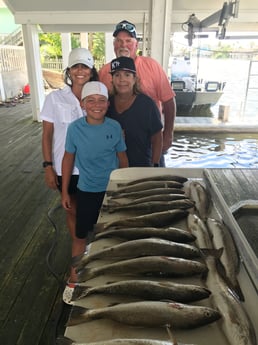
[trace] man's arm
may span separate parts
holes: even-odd
[[[162,103],[163,108],[164,120],[163,141],[163,148],[162,152],[165,153],[172,145],[173,137],[174,125],[176,114],[176,103],[175,98],[172,98],[166,102]]]

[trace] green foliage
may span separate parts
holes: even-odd
[[[212,58],[216,59],[220,59],[229,58],[232,51],[232,46],[228,45],[226,45],[219,43],[217,49],[213,51]]]
[[[62,58],[62,53],[61,36],[59,33],[40,33],[39,35],[40,49],[41,56],[44,61],[45,58],[52,59]]]
[[[105,55],[105,38],[104,33],[98,32],[97,33],[93,33],[93,38],[92,53],[95,59],[98,60],[102,60]]]
[[[62,59],[62,46],[61,37],[60,33],[40,33],[39,35],[41,58],[43,60],[48,59]],[[98,33],[91,33],[88,35],[89,43],[89,48],[93,55],[95,60],[103,61],[105,54],[105,38],[104,33],[96,32]],[[75,47],[80,47],[80,34],[72,33],[71,36],[71,45],[72,49],[77,48]]]

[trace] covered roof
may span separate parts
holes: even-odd
[[[169,49],[171,33],[182,30],[182,24],[186,22],[193,13],[198,21],[202,21],[223,8],[223,4],[228,3],[233,4],[236,16],[227,21],[227,31],[258,32],[258,0],[231,0],[227,1],[217,0],[210,1],[198,0],[132,0],[128,1],[120,0],[73,0],[46,0],[42,1],[20,0],[3,0],[13,14],[17,24],[21,24],[23,29],[23,36],[26,53],[29,80],[31,88],[33,115],[35,120],[39,120],[39,113],[44,100],[44,95],[41,77],[41,70],[38,37],[38,26],[45,32],[59,32],[63,33],[78,32],[113,32],[114,25],[124,19],[136,24],[137,32],[143,35],[144,40],[149,46],[148,53],[165,67],[168,66]],[[209,27],[216,26],[211,19]]]
[[[21,0],[4,0],[4,1],[13,14],[15,18],[16,23],[23,24],[38,24],[45,28],[46,31],[57,31],[61,29],[63,32],[82,31],[86,32],[95,31],[112,31],[114,24],[118,22],[125,17],[140,27],[148,15],[153,2],[152,0],[132,0],[128,1],[118,0],[94,0],[75,1],[65,0],[47,0],[41,1]],[[172,4],[171,27],[172,31],[180,31],[182,23],[186,21],[189,15],[193,13],[201,20],[214,12],[219,10],[223,5],[223,0],[203,1],[205,0],[172,0]],[[238,18],[231,20],[228,26],[228,31],[258,31],[258,0],[239,0],[239,7]]]

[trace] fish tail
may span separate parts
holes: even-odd
[[[225,282],[231,293],[234,297],[235,298],[239,301],[244,302],[245,300],[245,298],[239,283],[237,279],[236,279],[232,282],[225,274],[225,276],[223,275],[222,277]]]
[[[88,321],[86,314],[89,309],[87,308],[82,307],[78,306],[74,306],[71,312],[70,317],[67,323],[67,326],[71,326],[80,324]]]
[[[78,266],[79,263],[85,254],[84,253],[73,257],[72,256],[71,265],[74,267]]]
[[[94,233],[96,234],[104,231],[105,229],[104,223],[98,223],[94,225]]]
[[[89,286],[85,286],[77,285],[74,290],[73,293],[72,297],[72,301],[73,301],[77,300],[82,299],[82,298],[87,296],[90,288]]]
[[[76,270],[76,273],[78,273],[78,280],[79,284],[80,282],[84,282],[92,278],[93,274],[92,276],[92,269],[90,268],[84,268],[81,270]]]
[[[70,345],[74,344],[73,340],[67,337],[63,336],[59,336],[56,340],[56,345]]]

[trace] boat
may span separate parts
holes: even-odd
[[[180,116],[212,116],[211,106],[214,106],[219,100],[223,94],[223,90],[226,84],[224,81],[199,79],[198,78],[197,74],[192,73],[191,68],[191,61],[187,58],[183,58],[181,59],[176,57],[172,59],[171,72],[171,86],[176,93],[177,115]]]

